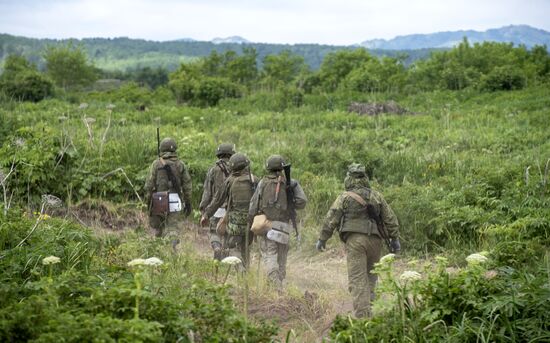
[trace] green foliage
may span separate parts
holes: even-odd
[[[53,83],[47,78],[38,72],[35,66],[29,63],[25,58],[15,55],[11,55],[6,58],[4,66],[4,70],[0,78],[0,92],[2,92],[9,98],[22,101],[31,101],[36,102],[53,95]]]
[[[332,327],[331,336],[335,342],[373,341],[456,342],[480,341],[485,342],[507,342],[511,340],[518,342],[545,341],[550,339],[549,330],[550,291],[547,284],[548,270],[549,265],[537,265],[533,270],[516,270],[509,267],[504,267],[488,270],[481,264],[472,264],[462,269],[445,269],[446,263],[444,259],[439,259],[437,268],[432,265],[424,267],[424,277],[420,280],[414,281],[394,280],[386,266],[379,269],[384,278],[384,290],[394,295],[388,307],[370,320],[338,317]]]
[[[77,47],[70,43],[65,46],[51,46],[47,47],[44,53],[44,58],[46,61],[46,68],[47,72],[57,85],[65,90],[77,87],[89,85],[97,78],[97,72],[94,66],[88,62],[87,56],[82,47]]]
[[[176,257],[164,256],[165,242],[129,234],[123,240],[113,236],[95,238],[89,230],[63,220],[53,219],[29,219],[14,211],[10,211],[7,218],[0,213],[1,280],[0,285],[0,340],[44,342],[58,341],[79,342],[103,341],[108,342],[172,342],[176,341],[259,342],[269,341],[276,332],[275,328],[266,324],[246,323],[229,298],[226,288],[211,284],[194,274],[199,269],[187,260],[181,261]],[[126,265],[129,260],[138,257],[150,257],[149,253],[162,257],[166,262],[167,268],[151,270],[140,269],[143,289],[136,289],[133,278]],[[60,263],[45,267],[41,259],[51,255],[59,257]],[[32,229],[33,223],[38,223],[38,227],[23,245],[18,244]],[[135,296],[140,297],[139,308],[139,319],[134,317]],[[178,272],[167,276],[171,268]]]

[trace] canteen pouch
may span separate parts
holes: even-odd
[[[151,214],[154,215],[167,215],[169,211],[169,192],[156,192],[152,194],[151,203]]]
[[[176,193],[169,193],[168,197],[169,201],[169,211],[170,213],[183,211],[182,210],[182,203],[178,194]]]
[[[272,227],[272,222],[267,219],[266,215],[262,214],[260,215],[256,215],[253,220],[252,226],[251,227],[251,231],[256,235],[265,235]]]
[[[289,243],[289,234],[285,232],[276,230],[277,229],[272,229],[267,232],[267,239],[274,241],[281,244],[288,245]]]

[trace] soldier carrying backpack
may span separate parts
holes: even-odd
[[[248,228],[248,214],[249,204],[257,184],[257,179],[251,174],[249,166],[250,162],[244,154],[240,153],[235,153],[229,160],[230,176],[225,180],[223,185],[216,193],[212,202],[207,206],[201,219],[201,225],[206,226],[213,215],[223,204],[226,204],[226,212],[224,218],[221,219],[217,226],[218,234],[225,234],[223,245],[224,249],[228,249],[228,255],[239,257],[243,263],[243,267],[247,268],[249,263],[249,246],[251,239]]]

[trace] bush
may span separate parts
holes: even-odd
[[[526,79],[522,71],[514,67],[510,66],[504,66],[500,67],[495,67],[490,73],[486,75],[481,78],[480,87],[481,90],[489,91],[510,90],[515,90],[524,88],[526,84]]]

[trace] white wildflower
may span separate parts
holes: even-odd
[[[92,117],[87,117],[83,120],[88,124],[90,125],[94,123],[95,123],[96,119]]]
[[[48,194],[44,194],[43,196],[42,194],[42,202],[51,207],[60,207],[62,204],[62,200],[57,197],[53,195]]]
[[[386,264],[389,264],[396,260],[395,259],[396,255],[392,253],[391,253],[384,256],[380,259],[380,263],[384,264],[388,263]]]
[[[136,266],[140,266],[145,265],[145,259],[137,258],[138,259],[134,259],[127,263],[128,266],[132,267]]]
[[[55,256],[47,256],[49,257],[45,257],[42,261],[42,264],[45,265],[49,265],[56,264],[60,262],[60,258]]]
[[[163,264],[163,261],[156,257],[151,257],[146,259],[145,258],[144,265],[152,266],[154,267],[159,266]]]
[[[106,108],[106,109],[111,110],[115,108],[116,106],[113,104],[111,103],[107,105]]]
[[[60,122],[63,122],[67,120],[69,118],[65,116],[59,116],[58,119]]]
[[[241,259],[235,256],[229,256],[225,258],[220,262],[224,264],[234,265],[242,263]]]
[[[84,109],[88,108],[89,105],[86,103],[82,103],[79,105],[79,109]]]
[[[15,141],[15,145],[20,148],[24,147],[26,142],[25,139],[21,138],[17,138]]]
[[[415,281],[421,279],[421,274],[415,271],[405,271],[401,274],[400,279],[400,280],[405,282],[410,281]]]
[[[487,262],[488,258],[479,253],[475,253],[466,257],[466,261],[467,261],[469,265],[473,265],[480,264]]]

